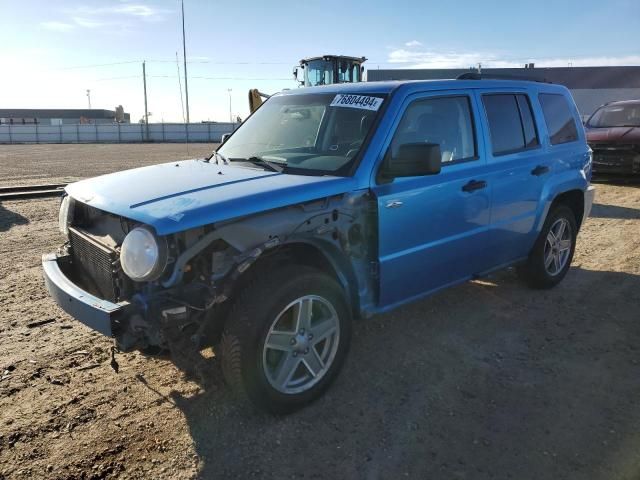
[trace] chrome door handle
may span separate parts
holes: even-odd
[[[403,204],[403,202],[398,200],[395,200],[387,202],[386,207],[387,208],[398,208],[402,206]]]

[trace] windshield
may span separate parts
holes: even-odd
[[[333,84],[334,82],[334,62],[322,60],[314,60],[307,63],[305,70],[305,86],[319,86]]]
[[[328,174],[341,175],[346,171],[360,150],[384,100],[383,95],[350,95],[334,94],[321,94],[279,95],[272,97],[253,114],[227,141],[218,151],[231,161],[258,159],[285,166],[284,173]]]
[[[588,122],[588,126],[597,128],[608,127],[640,127],[640,104],[628,104],[624,105],[612,105],[602,107],[595,112]]]
[[[339,66],[338,71],[338,76],[337,83],[352,83],[360,81],[360,68],[359,64],[344,60],[338,62]]]

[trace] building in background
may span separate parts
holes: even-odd
[[[0,124],[14,124],[18,125],[25,124],[59,125],[74,124],[99,124],[122,123],[130,123],[130,114],[124,112],[122,106],[118,106],[115,110],[89,109],[0,109]]]
[[[520,77],[549,82],[566,86],[571,92],[583,118],[589,116],[601,105],[612,101],[634,99],[640,99],[640,66],[567,67],[551,68],[535,68],[532,63],[525,68],[482,68],[482,74]],[[418,80],[451,79],[468,72],[477,70],[461,69],[382,69],[367,71],[367,81],[396,80]]]

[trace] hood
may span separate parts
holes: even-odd
[[[355,189],[356,181],[351,177],[293,175],[229,165],[219,165],[201,160],[187,160],[124,171],[80,181],[67,186],[66,191],[70,196],[82,202],[102,210],[150,225],[161,235],[169,234],[217,222],[316,199],[348,192]]]
[[[616,127],[596,128],[588,127],[586,131],[588,142],[599,143],[640,143],[640,127]]]

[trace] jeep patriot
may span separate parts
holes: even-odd
[[[573,98],[563,86],[517,80],[470,78],[457,80],[342,84],[285,91],[271,97],[207,158],[175,162],[115,173],[69,184],[61,203],[58,225],[68,240],[58,252],[42,257],[46,287],[61,308],[87,326],[114,338],[120,351],[164,349],[197,363],[200,349],[213,344],[229,387],[242,399],[271,412],[292,412],[320,396],[337,376],[349,348],[352,318],[368,318],[445,288],[512,265],[531,288],[550,288],[562,281],[571,265],[579,229],[592,206],[591,155]]]

